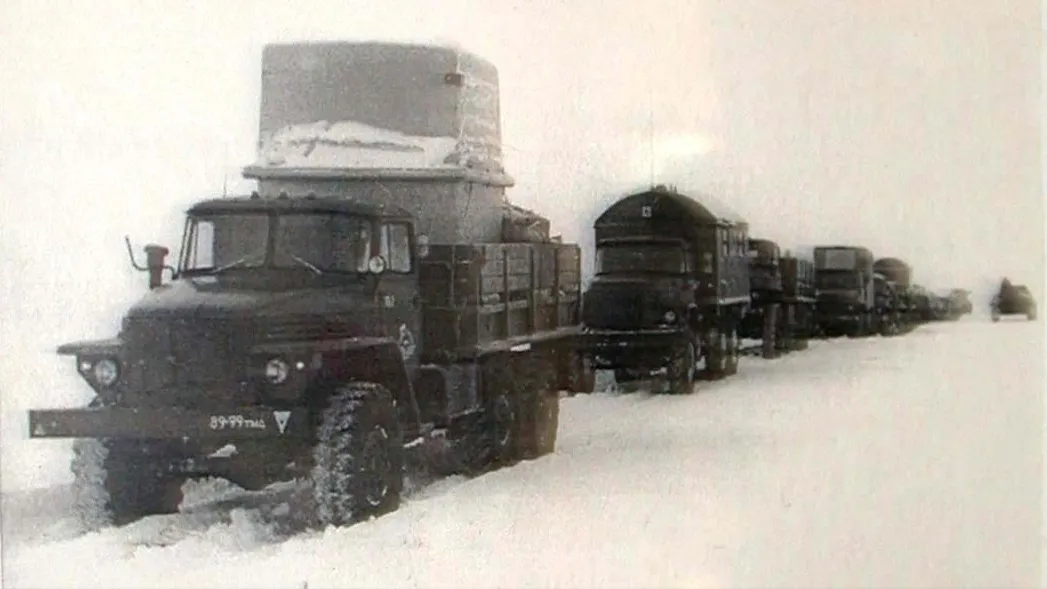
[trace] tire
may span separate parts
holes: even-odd
[[[569,364],[568,369],[568,389],[571,394],[590,394],[594,392],[595,386],[595,371],[589,358],[580,353],[571,353],[572,360]]]
[[[675,355],[667,370],[668,392],[673,395],[692,394],[695,386],[697,355],[693,338],[689,338]]]
[[[507,466],[517,461],[520,456],[520,419],[518,415],[517,389],[514,383],[515,378],[511,361],[504,357],[492,357],[487,360],[483,373],[483,387],[484,409],[481,427],[481,464],[477,464],[476,468]]]
[[[525,435],[521,437],[522,442],[520,452],[522,458],[530,460],[554,453],[557,439],[560,407],[559,402],[559,396],[554,393],[540,391],[534,396],[535,402],[531,407],[534,417],[531,425]]]
[[[726,346],[725,375],[734,375],[738,373],[740,361],[740,339],[738,336],[737,326],[732,326],[729,330],[729,334],[727,338]]]
[[[716,335],[710,348],[706,365],[706,374],[708,379],[715,380],[725,377],[726,372],[727,353],[726,346],[726,335],[722,330],[718,330]]]
[[[517,412],[519,437],[517,439],[519,456],[523,459],[535,459],[551,453],[555,450],[559,419],[559,394],[550,377],[554,363],[544,361],[539,355],[518,358],[516,362],[513,381],[516,385]]]
[[[336,390],[322,416],[313,453],[313,495],[317,522],[321,528],[343,526],[396,510],[399,506],[404,484],[404,454],[402,433],[394,399],[385,387],[372,383],[350,383]]]
[[[76,439],[73,443],[73,457],[69,467],[74,477],[74,512],[83,532],[93,532],[109,526],[123,526],[146,516],[176,513],[182,499],[182,478],[167,476],[156,469],[157,459],[136,451],[140,447],[137,442],[90,439]]]

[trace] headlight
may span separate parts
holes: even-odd
[[[669,310],[664,314],[663,318],[664,322],[670,324],[675,322],[677,317],[675,311]]]
[[[290,372],[290,367],[287,362],[279,358],[275,358],[268,361],[265,367],[265,375],[267,380],[272,384],[280,384],[286,381]]]
[[[93,379],[103,387],[109,387],[119,378],[119,368],[117,363],[113,359],[105,358],[95,363],[92,370]]]

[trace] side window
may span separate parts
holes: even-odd
[[[220,252],[215,252],[214,229],[214,224],[210,221],[202,220],[198,220],[195,224],[190,245],[189,260],[188,258],[187,268],[209,268],[215,266],[215,260]]]
[[[389,272],[410,272],[412,268],[411,259],[411,251],[409,225],[401,223],[391,223],[382,225],[380,248],[380,255],[386,259]]]

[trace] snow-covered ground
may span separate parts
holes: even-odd
[[[4,496],[4,585],[10,587],[457,587],[1029,587],[1039,585],[1043,352],[1041,323],[967,318],[958,323],[929,325],[901,338],[816,342],[810,350],[775,360],[743,359],[742,374],[685,397],[599,394],[565,399],[556,454],[471,480],[447,479],[424,489],[394,514],[350,528],[319,533],[292,533],[283,504],[288,488],[253,495],[210,482],[193,485],[180,515],[149,518],[134,525],[77,538],[68,518],[68,491],[61,485]]]

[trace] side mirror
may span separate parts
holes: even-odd
[[[154,289],[159,288],[163,284],[162,274],[165,269],[170,271],[174,275],[175,271],[173,267],[165,265],[165,258],[170,253],[168,248],[160,245],[152,244],[146,245],[143,249],[146,255],[146,266],[140,266],[135,259],[129,237],[125,237],[125,241],[132,266],[137,270],[141,271],[145,271],[149,273],[149,288]]]

